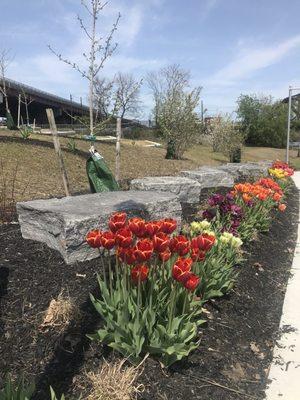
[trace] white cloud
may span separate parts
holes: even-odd
[[[66,36],[62,35],[62,40],[58,41],[56,36],[47,38],[45,45],[45,49],[20,60],[16,58],[10,68],[9,73],[9,77],[22,82],[59,95],[68,97],[70,93],[75,94],[84,98],[87,91],[87,83],[80,75],[69,66],[58,60],[55,55],[46,50],[46,43],[50,43],[57,52],[62,54],[64,58],[77,63],[84,69],[86,64],[82,54],[86,52],[87,44],[87,40],[76,21],[76,14],[69,11],[54,17],[56,23],[60,25],[65,30]],[[109,4],[103,11],[99,20],[99,27],[100,35],[105,38],[117,16],[119,11],[124,14],[114,38],[119,45],[115,53],[106,63],[102,74],[109,76],[113,76],[117,71],[131,72],[135,72],[135,75],[140,76],[149,68],[153,68],[160,67],[162,62],[155,59],[146,59],[128,55],[129,52],[128,47],[133,45],[139,33],[141,28],[145,10],[137,3],[127,7],[118,0]],[[23,30],[28,26],[24,24]]]
[[[240,80],[246,78],[250,78],[255,72],[268,67],[279,62],[292,50],[300,46],[300,35],[297,35],[278,44],[275,44],[271,46],[259,46],[252,48],[243,47],[242,46],[243,42],[239,40],[239,47],[242,47],[239,51],[238,53],[230,63],[221,69],[209,79],[210,82],[221,85],[231,85]]]
[[[121,19],[119,28],[117,34],[117,40],[121,43],[127,47],[133,45],[139,33],[141,28],[144,15],[142,8],[138,6],[133,6],[131,9],[127,10],[125,18]]]

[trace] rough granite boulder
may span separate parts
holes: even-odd
[[[253,181],[257,179],[268,175],[268,170],[271,166],[271,162],[249,162],[247,163],[229,163],[218,167],[218,169],[228,173],[233,176],[235,182]]]
[[[131,190],[151,190],[175,193],[178,197],[180,202],[185,203],[199,203],[200,196],[201,190],[201,185],[195,180],[190,179],[185,177],[172,176],[163,176],[161,177],[148,177],[137,179],[132,180],[130,186]]]
[[[59,251],[67,264],[71,264],[78,261],[83,261],[99,257],[99,252],[86,244],[85,238],[88,231],[95,228],[107,229],[107,221],[111,213],[118,211],[126,211],[129,216],[140,216],[146,219],[175,218],[180,225],[182,210],[178,197],[170,193],[143,191],[119,191],[84,195],[57,199],[39,200],[17,203],[18,216],[22,234],[25,239],[30,239],[46,243],[49,247]]]
[[[197,181],[201,186],[201,188],[206,188],[227,187],[232,187],[234,183],[234,180],[231,174],[217,168],[211,167],[204,167],[197,168],[197,170],[187,171],[181,171],[180,175]]]

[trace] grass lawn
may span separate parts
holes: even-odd
[[[0,195],[5,181],[10,188],[15,169],[17,170],[15,186],[17,200],[44,198],[57,195],[64,195],[57,160],[53,149],[29,144],[31,139],[52,142],[51,136],[32,135],[32,137],[23,143],[17,142],[0,142]],[[165,160],[165,148],[143,147],[137,141],[123,140],[121,146],[121,179],[130,179],[147,176],[174,175],[185,169],[190,169],[203,165],[218,165],[228,161],[221,153],[213,153],[210,147],[197,145],[186,152],[184,161]],[[63,151],[70,182],[71,192],[74,193],[88,190],[88,182],[85,169],[85,159],[81,156]],[[244,147],[243,152],[243,161],[251,161],[284,159],[285,149],[260,148]],[[96,147],[106,160],[110,168],[114,171],[115,155],[115,143],[99,143]],[[89,147],[87,142],[80,140],[76,140],[76,148],[87,152]],[[291,162],[300,169],[300,158],[296,158],[296,152],[292,152]],[[16,133],[12,133],[5,130],[0,131],[0,136],[21,137]],[[61,137],[61,145],[63,150],[67,148],[68,139]]]

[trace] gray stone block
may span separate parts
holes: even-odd
[[[233,176],[235,182],[252,181],[257,179],[268,175],[268,170],[272,164],[269,162],[249,162],[247,163],[229,163],[218,167],[218,169],[224,171]]]
[[[197,168],[197,170],[187,171],[182,171],[179,175],[195,180],[199,182],[202,188],[230,187],[232,187],[234,183],[233,177],[228,173],[224,171],[217,168],[211,167],[204,167]]]
[[[146,219],[175,218],[180,225],[182,209],[178,197],[170,193],[143,191],[118,191],[77,196],[58,199],[39,200],[17,203],[18,216],[22,234],[25,239],[30,239],[46,243],[49,247],[59,251],[67,264],[71,264],[75,262],[89,260],[99,256],[98,251],[89,247],[85,241],[86,233],[94,228],[107,229],[108,216],[117,211],[126,211],[129,216],[140,216]]]
[[[176,194],[182,203],[199,203],[199,201],[201,190],[201,185],[195,180],[190,179],[185,177],[171,176],[164,176],[160,177],[147,177],[139,179],[135,179],[131,181],[130,189],[135,190],[153,190],[165,192],[170,192]]]

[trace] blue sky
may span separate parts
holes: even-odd
[[[300,6],[299,0],[219,0],[111,0],[105,9],[99,23],[99,31],[103,34],[107,32],[118,12],[122,15],[118,31],[115,38],[119,45],[115,54],[106,65],[103,74],[111,77],[118,71],[132,72],[136,77],[143,77],[147,72],[171,63],[178,63],[184,68],[190,70],[194,85],[203,86],[202,98],[209,113],[234,111],[236,99],[240,93],[259,93],[270,94],[277,98],[286,96],[289,84],[300,86],[300,28],[299,24]],[[14,58],[7,73],[9,77],[65,97],[72,94],[74,99],[78,101],[81,95],[86,101],[87,84],[78,74],[55,58],[48,50],[47,43],[51,45],[68,58],[80,62],[86,43],[76,20],[76,14],[86,15],[78,0],[1,0],[0,48],[10,48]],[[151,97],[148,89],[144,86],[142,91],[145,110],[143,117],[147,119],[151,106]]]

